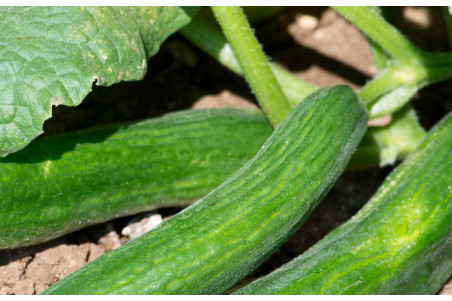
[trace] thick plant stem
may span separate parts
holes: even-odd
[[[368,37],[366,37],[370,48],[371,54],[378,72],[380,72],[384,70],[388,66],[391,59],[391,58],[384,50],[381,46],[374,41]]]
[[[291,110],[291,107],[280,87],[257,40],[254,35],[240,7],[211,7],[219,23],[237,58],[246,78],[255,94],[258,101],[271,124],[275,127],[280,123]]]
[[[388,67],[389,63],[390,63],[391,57],[382,47],[373,40],[367,36],[366,36],[373,59],[378,72],[379,73],[381,72]],[[373,6],[375,7],[369,7],[372,11],[380,15],[383,15],[382,12],[381,8],[377,6]]]
[[[370,38],[380,45],[381,47],[395,59],[401,62],[409,62],[418,59],[422,52],[396,29],[384,20],[380,14],[374,10],[367,7],[357,7],[353,6],[341,7],[338,6],[333,8],[362,31]]]

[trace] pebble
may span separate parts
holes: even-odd
[[[163,220],[161,215],[155,213],[155,210],[150,212],[144,213],[132,219],[127,225],[127,226],[122,229],[121,234],[129,238],[129,239],[133,239],[141,235],[158,226]]]
[[[308,30],[313,30],[317,28],[319,23],[318,19],[312,16],[308,15],[299,15],[296,17],[296,21],[297,25],[303,29]]]

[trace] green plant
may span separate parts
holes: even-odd
[[[157,206],[166,206],[201,197],[229,176],[254,154],[270,133],[269,122],[276,130],[256,157],[250,161],[233,177],[203,199],[142,238],[106,255],[52,288],[47,292],[64,292],[73,281],[78,283],[70,293],[116,292],[152,292],[221,293],[256,267],[304,220],[324,192],[302,196],[311,206],[294,211],[291,221],[278,232],[278,220],[290,220],[291,212],[269,214],[280,204],[290,203],[292,194],[298,193],[291,182],[271,170],[265,175],[270,176],[268,189],[275,189],[274,204],[265,204],[261,211],[271,217],[264,221],[271,227],[262,230],[256,223],[263,222],[262,218],[248,218],[234,210],[219,215],[216,211],[222,201],[234,208],[242,203],[254,209],[251,190],[267,183],[258,179],[259,172],[276,163],[289,149],[306,151],[306,145],[299,145],[298,131],[313,141],[304,140],[311,154],[329,154],[330,162],[295,156],[276,169],[314,187],[330,187],[351,156],[350,167],[359,168],[369,166],[393,164],[413,151],[425,135],[409,102],[420,88],[452,78],[452,52],[428,52],[415,46],[382,17],[380,10],[374,7],[338,7],[334,8],[366,35],[378,70],[378,75],[357,92],[371,119],[391,114],[393,120],[385,127],[369,127],[355,154],[354,147],[333,146],[348,140],[356,120],[362,120],[352,92],[344,87],[321,89],[268,61],[242,10],[237,7],[213,7],[212,12],[196,7],[134,7],[96,8],[5,7],[0,9],[1,73],[6,75],[0,78],[0,156],[6,157],[0,161],[0,212],[2,233],[0,247],[14,247],[41,242],[84,226]],[[239,110],[176,114],[124,128],[113,126],[38,140],[19,152],[41,133],[44,120],[50,117],[52,106],[61,105],[77,106],[89,92],[93,83],[107,86],[123,80],[138,80],[144,77],[148,59],[154,55],[167,37],[176,31],[234,72],[245,77],[269,123],[264,120],[261,112],[249,113]],[[172,241],[184,241],[187,247],[191,247],[190,235],[196,236],[210,252],[203,262],[202,248],[195,245],[194,249],[201,252],[197,260],[183,248],[174,248],[173,258],[180,256],[184,263],[193,262],[191,269],[182,268],[181,273],[191,273],[189,277],[169,273],[174,264],[167,260],[147,270],[137,264],[130,267],[144,277],[133,282],[134,274],[107,272],[101,283],[93,282],[88,273],[128,266],[127,257],[143,260],[142,253],[156,243],[146,239],[157,236],[170,248]],[[312,133],[308,133],[294,116],[303,115],[307,107],[317,107],[312,118],[323,122],[318,127],[312,125]],[[245,241],[233,252],[229,252],[227,242],[249,233],[264,233],[261,239]],[[144,285],[153,271],[159,270],[168,277],[153,288]],[[282,9],[258,9],[249,15],[261,21]],[[316,171],[305,179],[291,171],[302,163]],[[209,260],[232,254],[236,262],[230,265],[208,264]],[[146,183],[152,174],[162,180],[157,193]],[[224,235],[222,222],[237,222],[237,227]],[[201,144],[190,144],[189,135],[206,138]],[[267,245],[262,243],[272,231],[280,235]],[[317,171],[316,168],[339,162],[337,169]],[[171,184],[187,178],[193,179],[180,189]],[[152,148],[154,144],[161,157],[149,157],[146,153]],[[208,234],[217,231],[225,238],[209,240]],[[159,259],[159,252],[169,254],[169,250],[162,248],[149,258]],[[359,125],[352,143],[357,143],[362,132]],[[435,182],[435,189],[445,189],[446,181]],[[121,290],[119,282],[128,280],[129,290]],[[347,115],[343,111],[348,105],[358,110]],[[327,106],[322,101],[332,98],[341,100]],[[193,219],[202,217],[207,221],[202,227]],[[414,208],[404,208],[401,214],[412,215]],[[339,140],[323,141],[319,138],[332,135]],[[208,158],[199,164],[190,165],[195,158]],[[451,273],[443,270],[440,283]],[[337,116],[342,116],[341,124],[334,128]],[[227,124],[215,122],[223,117],[227,117]],[[100,159],[109,153],[113,156],[104,162]],[[208,181],[196,182],[209,173]],[[234,193],[233,201],[222,198]],[[229,148],[238,141],[242,143],[234,149]],[[130,185],[118,184],[125,178]],[[296,145],[284,146],[291,141],[297,141]],[[133,133],[143,126],[139,136]],[[325,152],[326,142],[332,148]],[[434,218],[442,221],[444,214]],[[106,210],[110,201],[115,205]],[[91,143],[79,143],[85,138]]]

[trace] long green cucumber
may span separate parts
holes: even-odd
[[[391,173],[371,200],[349,221],[329,234],[305,253],[272,273],[235,292],[239,294],[432,294],[437,292],[452,274],[452,113],[451,113],[432,129],[413,153]]]
[[[218,186],[257,152],[273,130],[259,110],[228,109],[192,110],[169,114],[159,118],[133,124],[108,126],[44,138],[36,141],[23,150],[0,160],[0,248],[9,248],[40,243],[92,224],[158,207],[190,204]]]
[[[46,241],[81,228],[117,217],[149,209],[190,204],[216,187],[255,154],[263,143],[270,135],[272,130],[262,112],[237,109],[220,109],[216,110],[187,111],[168,114],[163,117],[139,123],[108,126],[48,137],[32,142],[27,148],[0,161],[0,249],[26,246]],[[374,141],[379,138],[375,133],[403,130],[403,124],[395,123],[389,127],[368,129],[358,149],[350,160],[354,167],[379,163],[379,153]],[[133,147],[124,152],[130,143],[146,145],[149,149]],[[186,139],[187,123],[190,127],[191,135],[197,135],[196,139]],[[171,159],[166,162],[158,159],[163,152]],[[175,135],[170,141],[162,134],[154,136],[158,132]],[[177,143],[177,133],[180,133],[181,143]],[[132,172],[140,168],[138,175]],[[51,209],[53,215],[46,216]],[[104,170],[113,171],[108,174]]]
[[[50,287],[44,294],[197,294],[222,293],[254,269],[292,234],[303,222],[340,175],[367,128],[367,115],[364,107],[350,88],[345,86],[337,86],[320,90],[312,94],[287,116],[257,154],[229,179],[202,199],[151,231],[104,255]]]

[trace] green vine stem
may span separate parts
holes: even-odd
[[[240,7],[212,7],[212,10],[233,50],[236,56],[248,82],[256,96],[258,101],[271,124],[275,127],[281,122],[290,111],[291,107],[279,85],[256,38],[255,37]]]
[[[377,43],[373,40],[367,36],[366,35],[367,42],[368,42],[373,59],[378,72],[379,73],[388,67],[389,64],[391,60],[391,56]],[[376,13],[380,15],[384,14],[383,13],[381,8],[377,6],[373,6],[375,7],[368,7],[371,9]]]
[[[356,6],[341,7],[337,6],[333,8],[348,20],[360,29],[370,38],[378,44],[395,59],[401,62],[415,60],[419,57],[421,53],[420,49],[415,46],[396,29],[384,20],[380,13],[374,9],[368,7]]]

